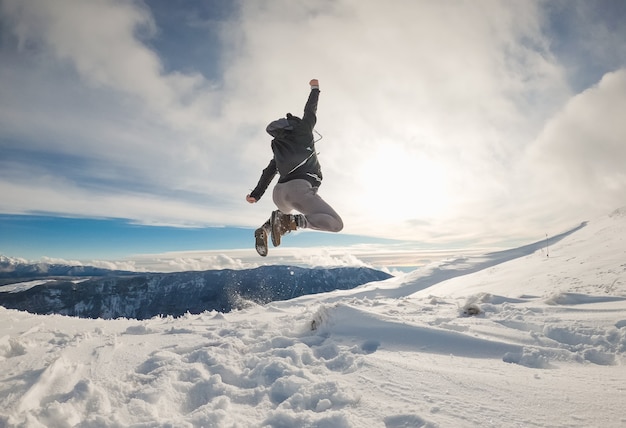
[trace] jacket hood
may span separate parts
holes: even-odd
[[[293,125],[289,122],[287,118],[281,118],[271,122],[266,128],[266,132],[273,137],[276,138],[283,136],[286,131],[293,131]]]
[[[301,119],[288,113],[287,112],[286,118],[282,118],[272,121],[266,128],[266,132],[270,135],[275,138],[279,138],[284,136],[286,132],[293,131],[295,126],[301,121]]]

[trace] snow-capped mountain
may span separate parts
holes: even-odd
[[[52,277],[86,277],[131,275],[134,272],[116,271],[90,266],[83,266],[47,263],[32,263],[24,259],[8,257],[0,254],[0,284],[4,284],[14,282],[18,279],[30,279]]]
[[[144,319],[159,315],[180,316],[187,312],[194,313],[214,310],[225,312],[245,306],[248,301],[261,304],[277,300],[284,300],[307,294],[313,294],[340,289],[350,289],[365,283],[390,278],[389,274],[369,268],[359,268],[309,269],[285,266],[263,266],[255,269],[243,270],[225,270],[198,272],[136,274],[119,276],[115,272],[98,270],[102,277],[78,280],[74,277],[50,280],[36,280],[0,287],[0,305],[7,308],[24,310],[39,314],[60,314],[73,316],[105,319],[122,317]],[[53,269],[55,278],[62,271],[67,273],[76,271],[58,267]],[[27,265],[22,265],[19,274],[29,271]]]

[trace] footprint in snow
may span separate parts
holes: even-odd
[[[376,352],[377,350],[380,346],[380,342],[375,340],[367,340],[361,345],[361,349],[364,353],[369,354]]]
[[[435,427],[432,423],[426,421],[422,418],[416,415],[395,415],[393,416],[389,416],[384,419],[385,427],[388,428],[406,428]]]

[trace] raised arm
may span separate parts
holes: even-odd
[[[302,120],[310,126],[311,130],[313,129],[316,123],[316,113],[320,90],[319,89],[319,83],[317,79],[313,79],[309,82],[311,89],[311,91],[305,106],[304,113]]]

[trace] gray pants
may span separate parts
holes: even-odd
[[[304,215],[307,221],[307,228],[318,230],[333,232],[338,232],[343,229],[343,221],[331,206],[327,203],[317,194],[318,188],[312,186],[308,181],[301,179],[296,179],[283,183],[279,183],[274,187],[273,194],[273,200],[280,211],[286,214],[294,210],[298,211]]]

